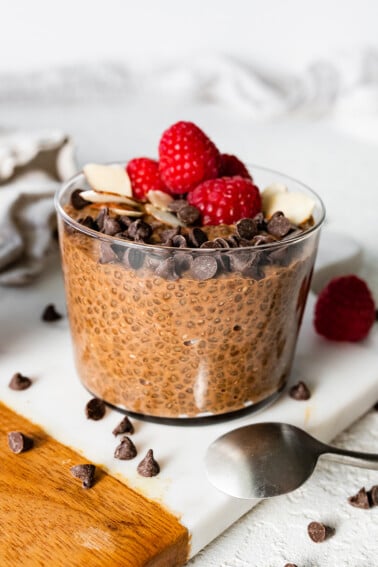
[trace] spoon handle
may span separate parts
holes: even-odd
[[[345,449],[341,449],[333,446],[324,445],[323,448],[322,454],[329,460],[340,463],[374,470],[378,470],[378,454],[361,452],[353,451]]]

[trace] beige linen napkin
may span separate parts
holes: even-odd
[[[66,180],[77,171],[72,141],[60,131],[22,132],[0,132],[0,285],[23,285],[33,280],[43,269],[50,253],[58,247],[55,236],[56,220],[53,198],[56,190],[62,181]]]

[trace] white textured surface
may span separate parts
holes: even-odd
[[[329,124],[290,119],[272,124],[258,125],[231,111],[202,105],[183,105],[174,100],[155,100],[154,108],[142,97],[140,101],[103,103],[74,104],[67,106],[34,104],[29,108],[17,105],[3,105],[6,126],[35,127],[59,127],[71,134],[78,144],[79,162],[120,160],[139,154],[155,155],[157,141],[162,130],[170,123],[183,118],[194,120],[212,136],[223,150],[237,153],[246,160],[279,169],[305,181],[323,196],[328,210],[328,227],[335,230],[345,230],[362,244],[365,256],[362,271],[378,299],[377,211],[376,168],[377,147],[374,143],[354,139],[346,126],[342,135]],[[376,531],[377,510],[364,511],[346,507],[344,495],[334,501],[345,481],[345,496],[352,494],[363,484],[367,486],[378,481],[376,474],[335,465],[321,466],[308,485],[292,496],[260,505],[192,561],[195,567],[279,567],[289,561],[296,561],[299,567],[375,567],[378,553]],[[4,344],[11,345],[12,358],[8,360],[9,372],[14,372],[14,360],[21,360],[20,342],[34,344],[29,332],[45,303],[53,299],[53,295],[35,300],[32,287],[19,291],[21,297],[27,297],[30,310],[19,312],[23,327],[20,333],[14,322],[1,320],[2,337],[1,355],[4,362]],[[357,417],[361,406],[353,404],[356,389],[368,370],[377,369],[377,362],[366,361],[366,368],[359,366],[347,382],[341,375],[341,386],[350,393],[350,405],[343,415],[338,414],[326,427],[328,432],[341,430]],[[335,519],[342,508],[350,519],[338,516],[338,533],[331,541],[316,546],[309,541],[302,526],[316,513],[316,519]],[[216,535],[219,525],[232,523],[243,511],[234,504],[222,517],[213,513],[207,528],[215,530],[212,535],[199,524],[198,529],[204,543]],[[59,363],[53,360],[48,371],[39,351],[34,350],[28,359],[34,373],[40,377],[39,385],[58,369]],[[368,429],[377,423],[361,425],[351,441],[356,449],[378,450],[376,437],[372,439]],[[59,329],[38,327],[39,344],[48,351],[53,335]],[[332,376],[327,373],[321,387],[333,384],[328,402],[334,407],[338,399],[338,391]],[[186,499],[197,516],[202,515],[203,502],[186,491]],[[346,345],[334,356],[348,369],[351,352]],[[82,411],[83,402],[88,398],[82,393],[73,402],[78,411]],[[0,318],[4,310],[5,290],[0,289]],[[182,455],[185,448],[185,437],[175,436]],[[366,408],[375,402],[374,395],[368,394],[363,401]],[[321,425],[323,408],[319,406],[314,417]],[[278,414],[282,401],[269,411],[269,416]],[[314,432],[326,438],[326,431],[317,425]],[[111,413],[107,419],[110,429],[116,420]],[[51,392],[52,398],[59,400],[60,388]],[[142,435],[143,427],[138,438],[144,447],[146,440]],[[2,385],[9,378],[1,373]],[[346,529],[352,539],[346,543]],[[297,525],[301,528],[295,531],[289,528]],[[92,427],[83,433],[90,436]],[[83,434],[82,423],[77,432]],[[28,373],[29,366],[20,370]],[[313,356],[321,355],[319,349]],[[64,391],[64,381],[59,387]],[[304,419],[298,414],[294,419]]]

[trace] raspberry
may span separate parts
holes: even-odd
[[[193,123],[181,121],[173,125],[164,132],[160,141],[159,146],[160,171],[161,177],[168,188],[175,194],[184,194],[193,189],[203,181],[217,177],[219,169],[220,157],[219,152],[211,140]]]
[[[315,312],[314,323],[316,331],[328,339],[339,341],[348,341],[353,342],[361,340],[367,336],[375,320],[375,305],[370,291],[365,282],[361,279],[354,275],[350,275],[332,279],[328,284],[319,294],[315,308]]]
[[[221,154],[220,159],[221,161],[220,166],[219,177],[225,177],[240,176],[244,178],[253,179],[245,165],[234,155],[226,154]]]
[[[149,190],[160,190],[168,193],[169,191],[165,186],[160,176],[158,162],[149,158],[142,157],[140,158],[135,158],[129,161],[126,167],[126,170],[130,178],[134,197],[140,200],[145,200],[146,195]]]
[[[226,177],[205,181],[188,194],[187,201],[196,207],[200,210],[202,217],[203,225],[233,224],[242,218],[253,217],[261,210],[261,197],[258,189],[251,180],[243,178],[239,176],[233,177]]]

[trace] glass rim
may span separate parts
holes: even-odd
[[[198,252],[201,254],[207,254],[223,252],[232,253],[232,251],[249,250],[272,250],[284,246],[293,245],[306,239],[319,230],[323,224],[325,219],[326,213],[324,202],[316,192],[303,182],[289,175],[268,167],[248,163],[247,167],[256,170],[282,177],[289,181],[299,185],[312,195],[320,209],[320,217],[316,223],[301,234],[279,241],[270,243],[231,248],[198,248],[166,246],[162,244],[152,244],[136,242],[127,240],[114,236],[104,234],[81,224],[66,213],[60,202],[63,195],[67,189],[81,178],[85,179],[83,171],[79,171],[60,186],[55,193],[54,202],[56,211],[64,221],[76,230],[90,237],[107,242],[124,246],[128,246],[138,249],[146,250],[184,251]],[[111,162],[104,165],[125,165],[126,162]]]

